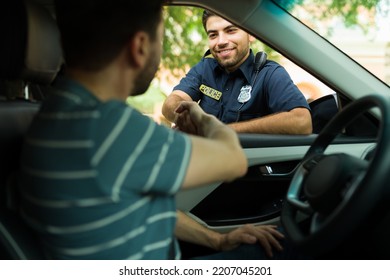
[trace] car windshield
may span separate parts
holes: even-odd
[[[390,22],[388,19],[390,4],[390,0],[374,0],[348,1],[328,0],[324,1],[314,0],[276,0],[275,2],[286,10],[297,19],[329,41],[385,83],[390,86]]]

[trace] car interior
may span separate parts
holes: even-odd
[[[335,97],[330,95],[310,103],[313,120],[313,135],[265,135],[243,134],[239,136],[249,162],[249,170],[245,176],[230,183],[221,182],[200,188],[179,192],[176,199],[178,208],[209,228],[223,233],[246,223],[283,225],[287,238],[297,246],[314,257],[334,259],[348,258],[389,258],[390,244],[385,238],[390,233],[389,212],[386,208],[389,193],[386,189],[386,176],[390,162],[390,152],[386,146],[390,136],[390,100],[386,95],[389,91],[388,86],[376,80],[357,64],[353,64],[345,54],[324,43],[322,38],[282,11],[275,1],[230,1],[235,8],[227,8],[226,1],[174,1],[170,4],[195,6],[209,9],[237,24],[318,77],[335,89]],[[0,259],[45,259],[40,241],[18,215],[18,191],[16,186],[19,164],[19,155],[23,136],[44,98],[45,87],[49,86],[64,65],[60,42],[60,35],[53,16],[53,3],[49,0],[18,0],[7,2],[6,8],[1,9],[0,26],[5,37],[0,47],[1,64],[0,69],[0,147],[1,151],[0,176]],[[204,247],[196,250],[183,242],[182,246],[185,259],[204,252]],[[23,92],[24,98],[16,98],[19,94],[11,84],[19,82],[28,85],[28,92]],[[302,48],[296,49],[288,47],[291,40],[299,41]],[[375,242],[364,244],[363,237]],[[272,28],[262,28],[258,26],[272,26]],[[373,92],[382,94],[371,96]]]
[[[19,88],[12,87],[12,83],[22,81],[32,86],[28,88],[41,92],[51,83],[61,68],[63,62],[60,41],[60,35],[53,18],[45,9],[32,2],[14,1],[8,3],[1,13],[1,33],[5,34],[4,43],[1,47],[1,57],[0,76],[2,83],[1,95],[3,99],[0,103],[0,137],[1,145],[0,197],[1,201],[0,206],[0,258],[5,259],[44,259],[42,248],[33,232],[22,220],[17,211],[17,205],[18,199],[16,183],[17,173],[19,166],[19,157],[23,136],[40,106],[39,94],[30,93],[34,100],[29,100],[25,98],[17,98],[20,92]]]

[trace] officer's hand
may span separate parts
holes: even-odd
[[[178,106],[175,111],[176,115],[175,124],[174,128],[184,132],[195,135],[201,135],[202,117],[205,113],[203,111],[196,102],[191,102],[183,101]]]

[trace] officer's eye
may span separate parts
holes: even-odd
[[[233,33],[237,32],[238,28],[230,28],[226,31],[229,33]]]
[[[209,39],[213,39],[216,38],[217,34],[215,33],[209,33],[208,36]]]

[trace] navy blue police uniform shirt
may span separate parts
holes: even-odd
[[[252,119],[279,112],[289,111],[298,107],[310,108],[304,96],[293,82],[284,67],[275,62],[268,60],[258,74],[255,81],[254,55],[251,50],[250,55],[244,63],[238,69],[228,74],[207,51],[205,55],[200,62],[190,69],[187,74],[174,89],[183,91],[190,95],[193,100],[197,102],[205,112],[212,114],[225,123],[229,123]],[[248,86],[253,88],[248,96]]]

